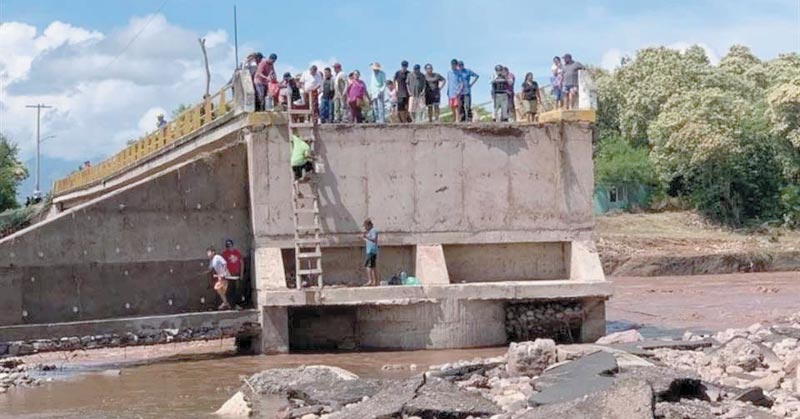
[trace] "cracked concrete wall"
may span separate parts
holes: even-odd
[[[125,316],[167,314],[207,310],[214,304],[216,296],[207,286],[205,249],[210,245],[222,249],[225,238],[232,238],[246,250],[250,239],[249,200],[247,192],[246,147],[236,145],[140,182],[64,212],[53,218],[0,241],[0,325],[73,321]]]

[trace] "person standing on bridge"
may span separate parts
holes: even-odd
[[[266,59],[261,59],[258,63],[254,77],[254,83],[256,91],[257,107],[258,110],[265,110],[265,96],[268,88],[270,75],[275,73],[274,64],[277,59],[277,55],[273,53]]]
[[[377,258],[379,250],[378,241],[378,232],[371,219],[368,218],[364,221],[363,226],[365,232],[361,234],[361,238],[365,241],[365,265],[367,281],[366,286],[375,286],[379,285],[379,280],[376,272]]]
[[[398,104],[397,104],[399,123],[407,123],[412,121],[409,112],[409,99],[410,95],[408,83],[408,77],[410,73],[408,69],[408,62],[404,59],[401,63],[401,69],[396,72],[394,76],[395,87],[397,92],[397,98]]]
[[[571,54],[568,53],[563,56],[564,61],[563,68],[563,94],[565,98],[565,108],[569,110],[578,108],[578,95],[579,71],[586,69],[583,65],[577,61],[573,61]]]
[[[337,62],[333,66],[335,75],[334,78],[334,92],[335,90],[333,109],[334,114],[333,123],[341,123],[345,122],[349,119],[347,110],[348,106],[345,92],[348,85],[348,80],[347,75],[343,72],[341,64]]]
[[[367,92],[367,88],[363,81],[360,80],[360,72],[356,70],[351,73],[350,82],[346,89],[345,94],[350,110],[351,118],[351,122],[356,123],[363,123],[363,117],[361,109],[361,103],[366,97],[367,101],[369,97]]]
[[[458,60],[454,58],[451,61],[451,69],[447,74],[447,80],[446,80],[449,105],[453,118],[453,122],[460,122],[461,118],[460,116],[461,108],[460,99],[463,91],[464,83],[461,72],[458,66]]]
[[[320,115],[321,123],[332,123],[334,119],[333,104],[335,96],[335,87],[332,73],[330,68],[326,67],[323,72],[323,78],[321,92],[322,92],[320,108]]]
[[[428,119],[429,122],[438,121],[440,110],[440,97],[441,89],[446,85],[446,81],[443,76],[433,71],[433,66],[430,64],[425,64],[425,80],[426,84],[425,93],[425,103],[427,107]]]
[[[525,79],[522,85],[523,102],[523,106],[528,122],[535,122],[538,109],[538,103],[541,103],[541,97],[538,84],[534,79],[533,74],[530,72],[526,74]]]
[[[381,68],[381,63],[375,62],[370,65],[373,72],[369,84],[369,93],[371,100],[373,121],[376,123],[386,123],[385,106],[385,100],[386,78],[385,72]]]
[[[476,83],[479,78],[479,75],[470,69],[466,68],[463,61],[459,60],[458,63],[458,70],[460,73],[460,77],[463,82],[463,86],[461,91],[459,100],[460,106],[460,122],[472,122],[473,117],[471,95],[471,88]]]
[[[228,282],[227,278],[230,276],[225,259],[217,253],[214,247],[209,247],[207,250],[207,255],[209,259],[209,269],[214,281],[214,289],[221,298],[222,302],[218,309],[221,310],[228,310],[232,308],[228,301],[227,296]]]
[[[421,67],[419,64],[415,64],[408,78],[408,88],[410,94],[409,109],[413,122],[418,123],[423,122],[423,114],[425,107],[425,95],[426,83],[425,76],[421,71]]]
[[[493,77],[491,83],[491,92],[494,103],[494,116],[495,122],[506,122],[508,119],[508,109],[509,83],[506,77],[507,73],[502,65],[496,65],[495,68],[496,73]]]
[[[312,118],[317,119],[319,116],[319,94],[323,80],[322,76],[316,65],[311,65],[309,70],[303,73],[300,80],[300,83],[304,92],[310,103],[309,104],[312,114]]]

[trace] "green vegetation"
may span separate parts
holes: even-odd
[[[16,194],[19,183],[27,177],[28,173],[25,167],[18,159],[18,147],[0,132],[0,211],[17,207]]]
[[[800,121],[800,55],[795,53],[782,55],[770,61],[761,61],[744,46],[733,46],[717,66],[711,65],[702,48],[695,46],[683,52],[661,47],[643,49],[612,72],[594,70],[598,93],[598,126],[601,138],[596,159],[596,177],[599,183],[612,184],[638,183],[652,186],[671,195],[680,197],[714,220],[733,226],[777,220],[793,226],[800,224]]]

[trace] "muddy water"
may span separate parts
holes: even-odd
[[[363,377],[382,378],[403,378],[425,370],[431,365],[478,357],[489,357],[504,353],[507,347],[486,349],[397,352],[372,352],[329,354],[298,354],[274,356],[233,356],[229,353],[175,357],[144,366],[123,368],[118,375],[112,371],[61,375],[37,388],[27,389],[9,389],[8,393],[0,396],[0,418],[89,418],[211,418],[214,411],[235,392],[241,383],[241,377],[269,368],[320,364],[337,366],[354,372]],[[404,365],[405,369],[384,371],[383,365]],[[276,409],[280,406],[280,399],[270,401]],[[408,367],[412,363],[419,367],[412,372]]]

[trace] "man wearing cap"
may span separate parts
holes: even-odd
[[[397,104],[398,112],[398,118],[401,123],[405,123],[412,122],[408,111],[409,109],[409,98],[410,96],[408,82],[409,71],[408,70],[408,62],[404,59],[401,63],[401,69],[395,73],[394,80],[396,86],[398,105]]]
[[[413,66],[413,70],[408,77],[408,89],[410,93],[409,110],[414,122],[417,123],[423,122],[423,112],[425,108],[425,93],[426,85],[425,76],[421,71],[421,67],[418,63]]]
[[[370,80],[368,92],[371,98],[373,117],[375,123],[386,123],[385,106],[385,99],[386,77],[385,72],[382,71],[380,63],[375,62],[370,65],[373,72]]]
[[[348,83],[347,75],[343,72],[341,64],[337,62],[333,64],[334,74],[334,122],[337,123],[345,122],[347,119],[347,102],[345,93]]]
[[[462,93],[464,84],[461,72],[458,67],[458,59],[451,59],[451,69],[447,74],[447,79],[446,83],[449,102],[449,106],[454,117],[453,122],[459,122],[461,121],[460,115],[461,111],[460,100]]]
[[[509,83],[504,66],[500,65],[495,65],[495,74],[491,81],[491,92],[494,104],[494,116],[495,122],[506,122],[508,118],[509,90]]]
[[[463,61],[458,61],[458,69],[460,72],[463,83],[463,87],[460,98],[461,113],[460,116],[462,121],[472,122],[472,116],[473,118],[471,106],[471,87],[477,82],[479,75],[471,70],[466,68]]]
[[[277,55],[273,53],[267,59],[263,59],[258,63],[254,77],[254,83],[256,91],[257,107],[258,110],[264,110],[265,101],[264,100],[267,89],[268,88],[270,75],[274,73],[274,64],[277,59]]]

